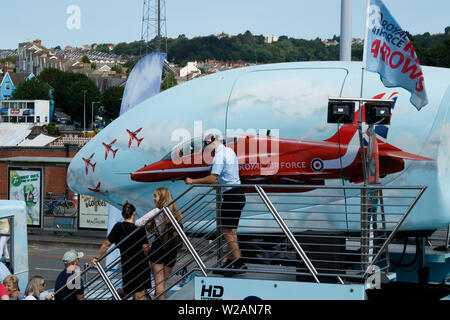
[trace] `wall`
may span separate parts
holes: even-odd
[[[42,126],[42,124],[47,124],[49,123],[50,115],[50,101],[48,100],[36,100],[34,101],[35,105],[35,122],[38,116],[40,120],[39,122]]]
[[[19,157],[73,157],[79,149],[73,146],[59,148],[23,147],[0,147],[0,158]],[[68,189],[70,197],[74,194],[68,187],[66,181],[67,169],[66,167],[44,166],[32,166],[30,165],[26,168],[43,168],[44,172],[44,195],[48,192],[52,192],[54,195],[64,193]],[[0,199],[8,199],[8,164],[6,163],[0,162]],[[10,164],[11,167],[16,165]]]

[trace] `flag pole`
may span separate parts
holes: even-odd
[[[368,168],[366,160],[366,156],[364,146],[362,128],[362,116],[364,75],[366,67],[366,59],[368,40],[369,14],[369,10],[370,0],[366,0],[366,14],[365,29],[361,76],[360,98],[359,105],[359,112],[357,126],[360,142],[361,158],[364,182],[365,188],[368,184]],[[360,241],[361,251],[361,268],[364,273],[369,263],[369,238],[370,234],[368,228],[369,227],[368,220],[368,190],[362,187],[361,192],[361,237]]]
[[[359,113],[357,126],[359,134],[361,153],[362,167],[363,171],[364,185],[368,185],[368,178],[366,162],[366,158],[364,150],[363,136],[362,129],[362,111],[363,101],[359,100]],[[366,11],[365,28],[364,43],[363,50],[362,65],[361,76],[360,99],[364,98],[363,97],[363,93],[364,77],[366,66],[367,42],[368,34],[369,20],[368,15],[369,17],[369,12],[370,0],[366,0]]]

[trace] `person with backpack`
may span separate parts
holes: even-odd
[[[171,203],[173,199],[171,192],[166,188],[159,188],[154,191],[153,199],[156,207],[135,222],[136,226],[144,226],[151,220],[148,230],[155,232],[156,236],[155,240],[152,244],[150,251],[149,259],[152,264],[152,268],[155,284],[155,296],[157,296],[165,290],[166,283],[171,271],[175,264],[177,255],[177,249],[181,241],[170,221],[161,210],[163,207],[167,206],[177,220],[178,224],[182,227],[182,219],[180,211],[175,203]],[[158,297],[159,300],[165,300],[165,294]]]

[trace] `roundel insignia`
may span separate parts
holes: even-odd
[[[316,172],[320,172],[324,169],[324,165],[322,160],[318,158],[316,158],[311,161],[311,169]]]

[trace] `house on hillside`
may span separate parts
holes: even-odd
[[[185,67],[180,69],[179,73],[179,77],[182,78],[187,77],[190,75],[192,75],[191,79],[197,75],[200,75],[201,73],[200,69],[198,69],[196,60],[195,62],[188,62],[186,66]]]
[[[5,100],[11,100],[14,90],[18,87],[20,83],[26,80],[31,79],[36,76],[32,73],[18,73],[6,72],[5,76],[0,75],[0,101]],[[49,102],[50,110],[49,118],[51,122],[54,109],[54,88],[47,84],[45,84],[48,89],[49,94],[50,98]]]
[[[7,100],[11,99],[12,95],[12,94],[15,89],[22,81],[30,79],[34,77],[34,73],[13,73],[7,72],[3,75],[3,79],[1,75],[0,77],[0,100]]]

